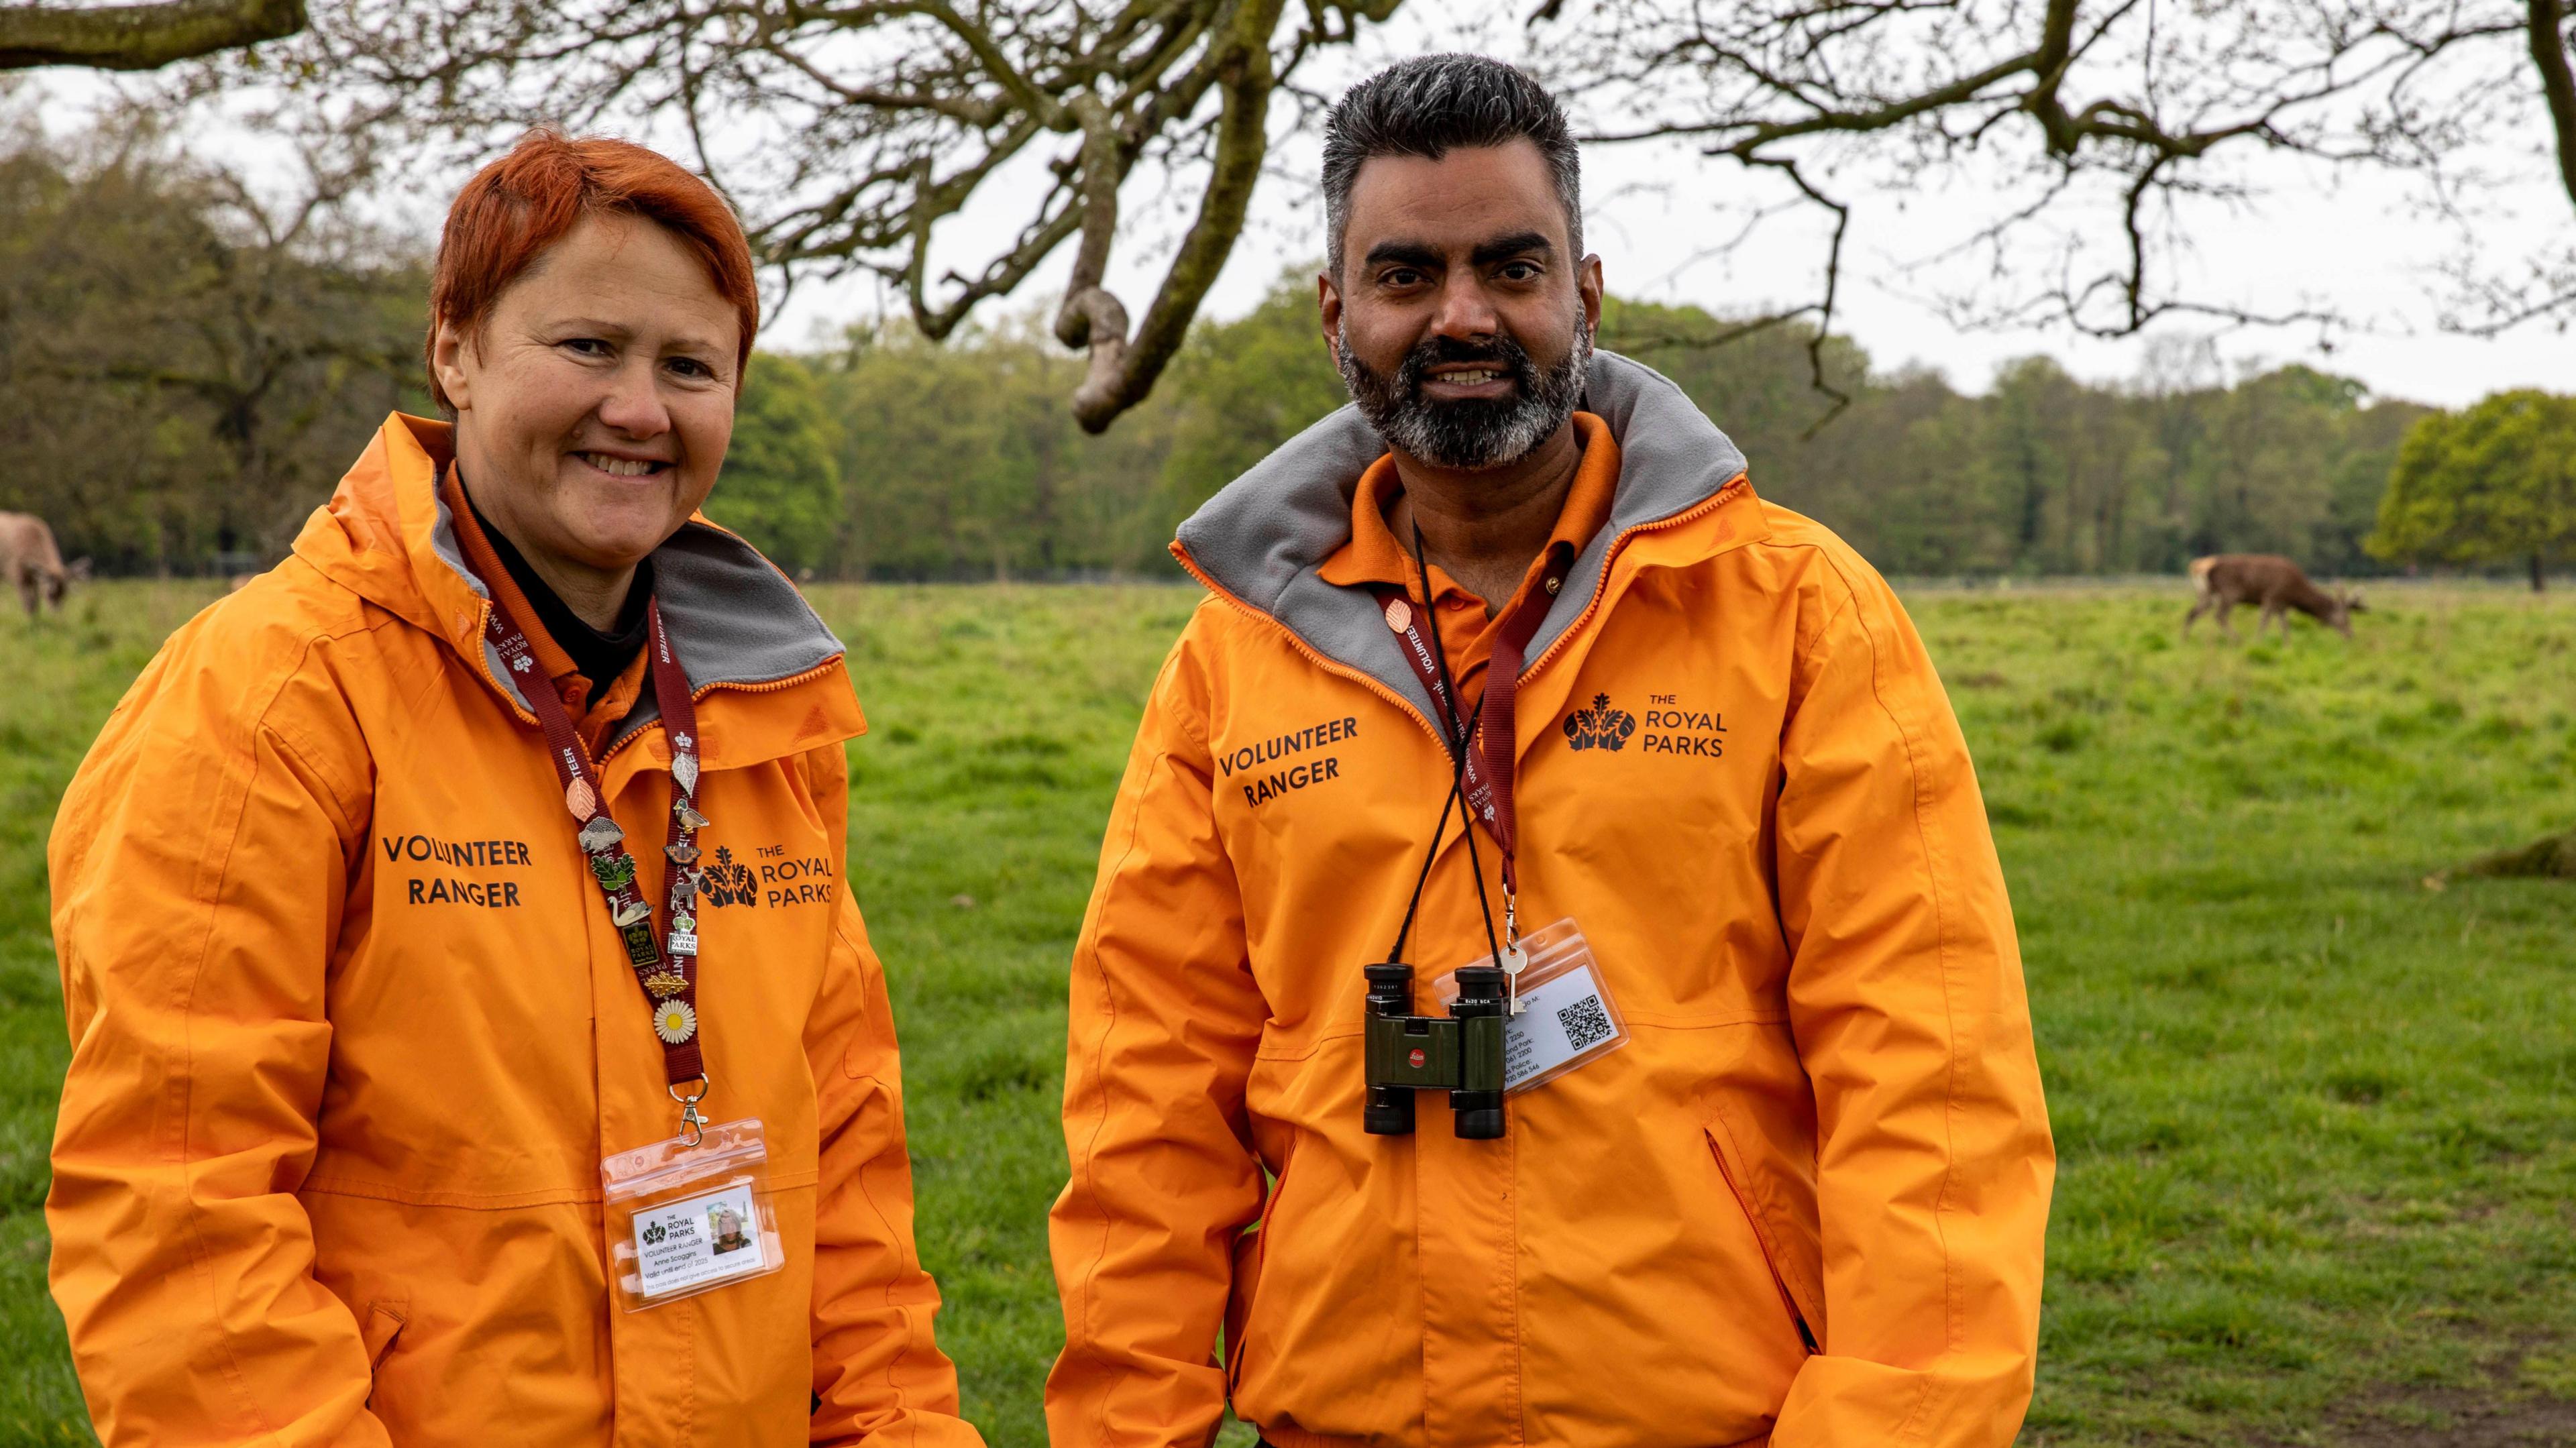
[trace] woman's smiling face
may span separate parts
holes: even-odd
[[[681,526],[712,490],[729,442],[738,385],[739,313],[718,292],[705,263],[676,235],[643,217],[611,213],[587,216],[501,293],[479,326],[460,330],[441,321],[432,362],[457,416],[457,455],[476,505],[559,588],[577,578],[621,578]]]

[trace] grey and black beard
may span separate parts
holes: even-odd
[[[1577,313],[1573,346],[1561,364],[1541,370],[1515,340],[1499,334],[1486,343],[1470,343],[1447,337],[1431,337],[1412,350],[1390,377],[1357,360],[1343,326],[1336,351],[1339,370],[1357,407],[1386,444],[1432,465],[1459,470],[1477,470],[1517,463],[1567,422],[1583,395],[1594,337],[1587,319]],[[1432,400],[1421,391],[1431,366],[1481,362],[1509,375],[1517,383],[1512,395],[1493,399]]]

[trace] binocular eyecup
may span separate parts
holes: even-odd
[[[1375,1135],[1410,1135],[1416,1128],[1416,1091],[1447,1090],[1457,1138],[1488,1141],[1506,1135],[1503,1091],[1506,1002],[1504,972],[1495,966],[1464,966],[1455,973],[1459,993],[1446,1016],[1411,1015],[1413,968],[1400,962],[1366,965],[1367,999],[1364,1130]]]
[[[1373,1068],[1377,1053],[1375,1046],[1379,1018],[1403,1019],[1410,1013],[1412,968],[1402,963],[1366,965],[1369,1043],[1368,1058]],[[1377,1071],[1369,1070],[1364,1117],[1364,1132],[1376,1135],[1410,1135],[1416,1130],[1415,1088],[1408,1084],[1379,1084]]]

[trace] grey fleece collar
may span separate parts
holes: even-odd
[[[804,674],[845,654],[845,646],[820,619],[798,590],[748,543],[722,530],[693,521],[685,524],[652,555],[655,592],[676,657],[694,692],[714,684],[750,685],[770,683]],[[465,562],[443,490],[433,490],[439,514],[433,543],[441,561],[456,569],[477,594],[489,600],[489,589]],[[620,743],[660,716],[654,691],[646,688],[609,738]],[[505,662],[487,639],[482,641],[488,672],[523,710],[531,706]]]
[[[1199,568],[1225,592],[1271,615],[1324,657],[1361,671],[1407,699],[1427,719],[1434,718],[1434,702],[1388,641],[1378,602],[1367,589],[1326,583],[1319,569],[1350,538],[1350,506],[1357,479],[1387,449],[1353,406],[1345,406],[1301,433],[1215,495],[1179,528],[1179,541]],[[1622,465],[1609,520],[1586,547],[1526,650],[1532,664],[1573,624],[1595,592],[1618,534],[1689,511],[1745,470],[1745,456],[1668,378],[1616,353],[1599,352],[1592,363],[1584,409],[1603,417],[1620,448]]]

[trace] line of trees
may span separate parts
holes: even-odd
[[[1790,322],[1717,348],[1709,343],[1729,322],[1697,308],[1613,303],[1600,340],[1672,375],[1747,451],[1758,491],[1831,523],[1885,570],[1914,575],[2092,574],[2178,571],[2193,556],[2223,550],[2287,552],[2324,574],[2378,573],[2390,565],[2364,550],[2402,438],[2431,408],[2369,398],[2360,383],[2292,365],[2227,383],[2205,345],[2165,348],[2145,378],[2121,387],[2082,382],[2045,357],[2012,363],[1977,397],[1922,368],[1882,372],[1850,341],[1826,339],[1827,374],[1851,404],[1818,428],[1833,403],[1810,386],[1808,330]],[[1156,392],[1106,437],[1085,436],[1057,402],[1082,366],[1043,336],[1035,317],[929,344],[901,324],[855,330],[831,352],[761,360],[736,438],[782,423],[793,436],[763,437],[757,503],[734,495],[739,462],[709,509],[824,576],[946,578],[1154,572],[1177,521],[1213,491],[1345,398],[1316,332],[1310,274],[1293,269],[1248,316],[1199,326]],[[788,457],[815,496],[830,493],[838,529],[768,525]],[[792,407],[757,399],[765,387],[799,399]]]
[[[1613,302],[1600,339],[1671,374],[1746,449],[1763,494],[1824,519],[1890,573],[1968,576],[2169,572],[2211,551],[2282,551],[2323,575],[2369,574],[2410,561],[2541,564],[2576,549],[2568,401],[2515,393],[2454,418],[2300,365],[2227,380],[2207,344],[2166,343],[2128,384],[2086,383],[2042,356],[2008,365],[1976,396],[1929,369],[1879,369],[1855,344],[1789,319],[1715,345],[1743,325],[1696,308]],[[0,132],[0,387],[0,506],[46,516],[70,549],[115,572],[237,571],[276,560],[387,411],[426,409],[418,368],[426,267],[418,242],[353,225],[344,206],[357,171],[312,167],[294,196],[260,195],[221,168],[189,161],[146,121],[125,121],[55,144],[24,122]],[[928,341],[906,319],[854,327],[827,349],[756,358],[712,515],[750,534],[788,568],[818,577],[927,579],[1163,576],[1173,526],[1210,493],[1344,399],[1315,326],[1310,269],[1291,268],[1251,313],[1194,327],[1161,385],[1105,436],[1091,435],[1061,404],[1088,364],[1050,334],[1044,305]],[[1847,407],[1813,387],[1817,362]]]

